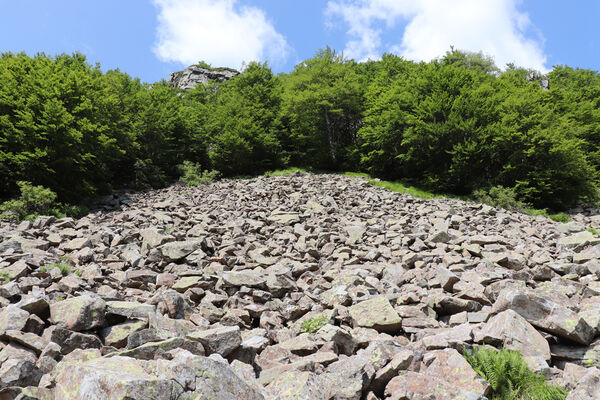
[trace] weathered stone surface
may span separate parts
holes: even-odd
[[[168,261],[176,261],[180,260],[184,258],[196,250],[200,248],[201,244],[198,240],[189,240],[187,241],[182,241],[166,243],[158,248],[164,258]]]
[[[188,67],[183,71],[171,73],[168,80],[169,85],[175,88],[183,90],[190,90],[195,88],[199,84],[207,84],[212,81],[218,82],[222,82],[232,78],[240,73],[230,68],[206,68],[194,65]]]
[[[208,354],[217,353],[224,357],[225,357],[241,345],[242,341],[239,327],[235,326],[231,327],[225,327],[193,332],[187,335],[188,339],[200,342],[204,347]]]
[[[566,307],[556,303],[544,297],[539,296],[531,292],[525,292],[514,290],[503,290],[494,304],[493,309],[494,312],[500,312],[511,309],[518,313],[530,323],[535,326],[546,331],[582,344],[589,344],[594,338],[595,332],[581,316]]]
[[[140,381],[123,380],[132,397],[148,398],[142,386],[167,385],[172,389],[167,398],[237,398],[262,392],[282,398],[383,399],[387,390],[392,399],[404,393],[409,398],[482,398],[481,388],[467,385],[481,383],[458,359],[438,355],[484,343],[519,350],[532,369],[572,388],[591,367],[600,365],[599,343],[589,340],[600,334],[600,248],[586,232],[589,227],[600,229],[598,210],[583,207],[571,214],[574,221],[568,224],[453,199],[420,199],[372,186],[366,180],[338,175],[295,173],[289,176],[225,180],[198,187],[172,186],[158,190],[118,193],[98,200],[98,208],[81,220],[44,218],[17,225],[0,221],[0,269],[11,282],[0,284],[0,365],[17,384],[25,384],[25,373],[44,374],[30,396],[51,400],[55,379],[69,363],[83,365],[95,359],[125,358],[144,371]],[[109,386],[119,387],[118,370],[85,375],[88,383],[102,375]],[[206,352],[218,366],[196,370],[191,366]],[[48,265],[67,262],[72,267],[68,275]],[[63,376],[62,386],[75,385],[78,373]],[[227,358],[244,385],[232,374],[223,357]],[[199,386],[213,391],[205,394],[194,393]],[[525,294],[508,299],[506,291]],[[7,388],[11,400],[19,391]]]
[[[589,370],[576,385],[574,389],[567,396],[566,400],[591,400],[600,398],[600,370],[597,368],[590,368]]]
[[[440,400],[464,398],[463,399],[483,400],[490,390],[489,384],[479,377],[462,356],[455,350],[449,349],[436,352],[436,358],[427,368],[425,372],[419,373],[410,371],[402,372],[388,383],[385,389],[385,393],[388,398],[398,400],[416,400],[423,399]]]
[[[483,343],[519,351],[522,355],[540,357],[548,362],[551,356],[549,344],[537,330],[515,311],[509,309],[494,316],[488,321],[475,337],[475,341],[479,343]]]
[[[23,329],[27,323],[27,319],[29,316],[28,312],[19,308],[14,305],[9,305],[0,311],[0,335],[4,334],[7,331],[11,330],[15,330],[19,331]]]
[[[141,321],[129,321],[102,329],[99,334],[106,346],[111,346],[117,348],[121,348],[126,346],[129,338],[132,333],[139,331],[145,328],[147,324],[145,321]]]
[[[148,314],[155,312],[156,308],[154,305],[135,302],[117,301],[107,301],[106,304],[106,314],[111,314],[121,316],[130,319],[148,319]]]
[[[375,329],[381,332],[387,332],[394,333],[400,331],[402,319],[393,308],[385,297],[377,297],[356,304],[349,308],[349,312],[355,326],[371,328]]]
[[[97,297],[87,296],[80,296],[69,299],[53,303],[50,307],[50,318],[52,323],[69,330],[78,331],[84,331],[103,326],[105,319],[105,315],[106,303],[101,299]]]

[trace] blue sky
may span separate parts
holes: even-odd
[[[52,54],[79,51],[87,55],[90,62],[99,62],[104,69],[117,68],[150,83],[168,77],[169,73],[201,59],[217,66],[241,67],[242,61],[267,60],[276,72],[288,72],[300,61],[313,55],[316,50],[328,45],[358,60],[378,57],[384,52],[393,52],[410,59],[429,60],[443,54],[451,44],[457,48],[483,51],[493,56],[501,67],[507,62],[547,71],[554,65],[561,64],[600,70],[600,30],[596,22],[600,9],[598,0],[576,0],[572,2],[553,0],[108,0],[0,0],[4,19],[0,25],[0,51]]]

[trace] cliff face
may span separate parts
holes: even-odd
[[[168,82],[170,86],[183,90],[190,90],[196,87],[199,83],[206,84],[211,81],[221,82],[230,79],[240,73],[235,70],[227,68],[207,68],[196,66],[191,66],[182,71],[171,73]]]

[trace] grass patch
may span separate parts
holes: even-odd
[[[597,236],[600,235],[600,232],[593,228],[588,228],[588,232],[592,233],[592,234]]]
[[[66,276],[70,274],[71,272],[72,267],[70,265],[63,262],[59,262],[61,263],[56,263],[47,265],[40,268],[40,273],[45,273],[50,270],[54,268],[58,268],[62,275],[62,276]]]
[[[490,347],[480,347],[471,353],[464,353],[465,358],[476,372],[490,383],[492,389],[491,400],[565,400],[568,392],[556,386],[548,384],[543,376],[536,374],[530,370],[519,352],[505,349],[497,350]]]
[[[322,317],[317,317],[306,320],[308,321],[303,322],[301,326],[301,330],[302,332],[311,333],[311,334],[316,332],[321,328],[327,324],[328,320],[328,318],[324,316],[320,316]]]
[[[291,168],[278,170],[270,171],[265,172],[263,176],[267,177],[286,176],[292,175],[293,173],[300,172],[304,173],[308,172],[306,169],[302,168],[293,167]]]
[[[509,198],[508,201],[501,204],[494,197],[493,201],[486,201],[480,197],[479,199],[469,196],[461,196],[449,194],[444,194],[432,192],[428,190],[402,182],[396,181],[387,181],[376,179],[365,173],[349,172],[345,172],[344,176],[366,178],[370,184],[379,187],[385,188],[394,192],[411,195],[418,198],[428,199],[445,198],[450,198],[459,199],[465,201],[474,201],[523,213],[532,216],[543,216],[557,222],[566,223],[571,221],[571,218],[565,213],[550,214],[546,209],[523,208],[517,209],[513,209],[513,203],[517,205],[522,205],[522,203],[517,203],[512,199]],[[509,204],[508,208],[502,206]]]
[[[0,281],[2,284],[6,284],[10,282],[11,281],[11,277],[10,276],[7,272],[3,271],[0,271]]]
[[[532,216],[543,216],[552,220],[556,222],[563,223],[569,223],[572,219],[567,214],[563,213],[549,214],[546,209],[540,209],[526,208],[524,211],[525,214]]]

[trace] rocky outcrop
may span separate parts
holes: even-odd
[[[236,76],[240,73],[235,70],[227,68],[206,68],[193,65],[182,71],[171,73],[168,80],[168,84],[173,87],[182,90],[190,90],[195,88],[199,84],[207,84],[212,81],[218,82],[222,82]]]
[[[549,90],[549,80],[547,76],[541,74],[540,72],[536,71],[532,71],[527,74],[526,79],[529,82],[538,82],[542,90],[546,91]]]
[[[176,185],[167,189],[107,197],[97,210],[79,220],[41,217],[34,222],[0,225],[0,269],[7,281],[0,285],[0,399],[182,399],[186,398],[247,399],[483,399],[489,395],[489,385],[475,373],[462,356],[464,350],[482,344],[520,350],[531,368],[572,391],[571,398],[596,398],[600,352],[600,252],[597,237],[586,230],[590,226],[600,230],[600,219],[579,215],[569,225],[453,199],[422,200],[371,186],[366,180],[335,175],[296,174],[292,176],[223,181],[195,189]],[[68,263],[71,269],[59,269],[56,263]]]

